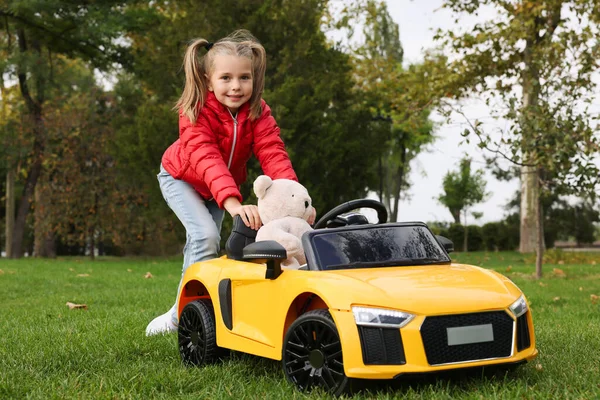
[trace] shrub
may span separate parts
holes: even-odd
[[[467,228],[467,245],[468,251],[479,251],[483,249],[483,240],[482,227],[475,225],[468,225]]]
[[[463,247],[464,241],[464,226],[460,224],[452,223],[448,229],[448,236],[445,236],[453,242],[456,250],[459,251],[464,251]]]
[[[483,245],[485,250],[490,251],[497,251],[499,247],[499,238],[501,227],[501,222],[491,222],[483,225],[482,227]]]
[[[427,225],[434,235],[440,235],[446,237],[447,237],[449,223],[445,222],[440,222],[435,221],[431,222],[427,222]]]
[[[505,220],[500,222],[498,234],[497,239],[497,247],[499,251],[513,251],[518,248],[520,239],[520,221],[519,214],[510,214]]]

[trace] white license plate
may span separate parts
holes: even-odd
[[[492,324],[485,324],[483,325],[477,325],[462,327],[446,328],[448,341],[448,346],[477,343],[490,342],[494,340],[493,329]]]

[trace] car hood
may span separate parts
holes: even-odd
[[[520,290],[508,279],[494,272],[470,265],[458,264],[448,264],[446,265],[436,265],[345,270],[329,271],[330,274],[361,282],[356,289],[362,286],[362,293],[356,293],[351,297],[356,300],[353,304],[390,308],[402,310],[418,314],[445,314],[507,308],[521,295]]]

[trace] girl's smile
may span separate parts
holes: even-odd
[[[252,69],[252,63],[249,58],[230,55],[216,55],[213,61],[212,71],[211,71],[208,84],[208,90],[214,92],[218,101],[227,107],[232,113],[236,113],[240,107],[250,99],[253,90]]]

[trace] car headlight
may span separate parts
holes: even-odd
[[[512,304],[509,308],[516,318],[520,317],[528,311],[528,306],[526,301],[523,295],[522,295],[519,299]]]
[[[405,312],[394,310],[365,307],[357,307],[353,306],[352,309],[354,315],[355,321],[357,325],[378,327],[401,328],[410,322],[414,317],[414,315]]]

